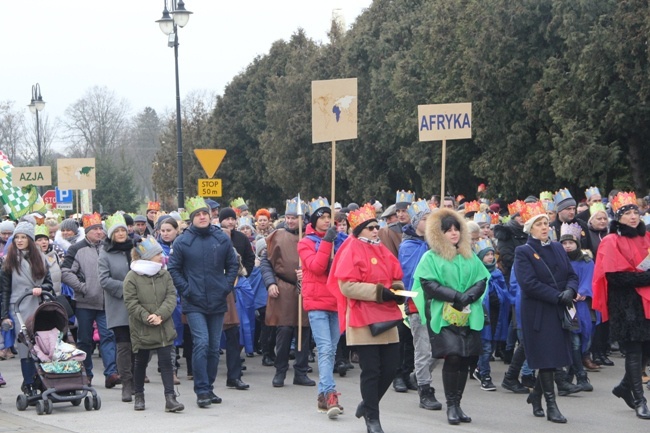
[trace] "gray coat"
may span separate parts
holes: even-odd
[[[98,267],[98,261],[99,251],[101,244],[94,245],[85,238],[71,246],[68,250],[61,266],[62,276],[62,282],[71,287],[75,291],[76,308],[98,310],[104,310],[104,292],[101,287],[99,282]]]
[[[105,296],[105,306],[107,325],[108,329],[120,326],[129,326],[129,320],[127,311],[123,297],[123,281],[130,269],[130,251],[123,251],[115,249],[112,242],[106,240],[100,250],[98,266],[99,274],[99,281]]]

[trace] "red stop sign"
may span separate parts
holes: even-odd
[[[46,205],[50,204],[53,209],[56,208],[56,197],[55,190],[47,190],[43,196],[42,196],[44,201]]]

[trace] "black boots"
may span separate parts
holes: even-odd
[[[525,354],[523,345],[519,345],[512,356],[511,362],[505,375],[501,386],[506,389],[518,394],[529,394],[529,389],[519,382],[518,378],[523,364],[525,360]]]
[[[625,376],[630,386],[632,396],[634,400],[634,407],[637,417],[643,419],[650,419],[650,411],[647,406],[647,402],[644,396],[643,386],[641,374],[643,370],[642,356],[641,352],[636,352],[628,351],[625,360]]]
[[[555,370],[555,382],[558,388],[558,396],[566,396],[575,393],[580,392],[583,390],[581,386],[575,385],[568,381],[567,377],[567,373],[562,369]]]
[[[176,400],[176,396],[173,394],[165,394],[165,411],[168,412],[179,412],[183,410],[184,410],[184,405],[180,403]]]
[[[429,385],[423,385],[418,387],[418,392],[420,399],[419,407],[424,409],[431,410],[442,410],[442,405],[435,397],[435,390]]]
[[[533,390],[527,398],[527,403],[532,405],[533,411],[533,415],[536,417],[544,417],[545,415],[541,402],[542,396],[542,392],[541,385],[539,377],[537,377]]]
[[[460,407],[460,403],[468,376],[468,372],[446,372],[443,370],[442,374],[444,391],[446,399],[448,424],[456,425],[462,422],[468,423],[471,422],[471,418],[464,413]]]
[[[547,404],[547,420],[556,423],[566,423],[567,419],[561,414],[557,406],[554,385],[554,370],[540,370],[539,375],[540,386]]]
[[[122,385],[122,402],[132,402],[132,397],[134,384],[133,383],[133,376],[132,347],[131,343],[125,342],[115,344],[117,347],[117,353],[116,362]]]
[[[135,393],[135,397],[134,410],[139,411],[141,411],[145,410],[145,404],[144,393]]]
[[[630,409],[635,409],[635,403],[633,395],[629,385],[627,381],[627,375],[626,373],[623,379],[620,384],[613,388],[612,393],[619,398],[622,398]]]

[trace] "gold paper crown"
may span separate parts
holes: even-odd
[[[414,192],[401,190],[402,191],[397,191],[396,195],[396,199],[395,203],[412,203],[415,199],[415,194]]]
[[[105,222],[106,228],[107,232],[108,231],[114,226],[118,225],[122,225],[126,227],[126,223],[125,219],[123,215],[119,213],[115,213],[107,218]]]
[[[494,251],[494,246],[491,240],[489,238],[487,239],[481,239],[475,243],[472,247],[475,253],[477,254],[486,249],[490,248]]]
[[[96,212],[92,214],[84,214],[82,218],[82,221],[84,229],[85,229],[91,226],[97,225],[101,225],[102,224],[101,215]]]
[[[589,209],[590,213],[590,217],[594,215],[598,212],[607,212],[606,209],[605,205],[601,202],[597,202],[597,203],[592,204]]]
[[[241,197],[238,197],[230,202],[230,204],[231,208],[235,209],[240,207],[241,206],[246,206],[245,200]]]
[[[490,216],[491,222],[490,220],[491,225],[495,225],[499,224],[500,220],[500,215],[497,213],[491,213]]]
[[[637,206],[636,194],[633,192],[625,193],[627,192],[619,192],[612,200],[612,208],[614,212],[618,212],[622,207],[632,205]]]
[[[209,208],[205,201],[203,197],[197,196],[186,199],[185,204],[185,209],[190,215],[194,212],[199,209],[204,209],[209,210]]]
[[[367,203],[362,207],[349,213],[348,220],[352,229],[356,228],[360,224],[364,222],[372,219],[376,219],[376,215],[375,208],[371,205]]]
[[[545,201],[553,201],[553,196],[552,192],[548,191],[544,191],[540,193],[539,198],[540,200]]]
[[[312,199],[312,200],[309,204],[309,211],[310,215],[315,213],[318,209],[325,207],[329,208],[331,206],[330,205],[327,198],[319,197],[316,199]]]
[[[510,204],[508,204],[508,207],[509,215],[513,215],[516,213],[521,213],[526,204],[523,200],[518,200]]]
[[[149,201],[147,207],[147,211],[152,210],[156,211],[160,211],[160,203],[155,201]]]
[[[480,210],[480,204],[478,201],[474,200],[475,201],[466,202],[465,205],[464,210],[465,208],[465,213],[474,212],[479,212]]]
[[[424,200],[422,199],[418,201],[413,203],[408,207],[407,211],[411,219],[415,218],[420,212],[430,212],[431,210],[428,203]]]
[[[524,222],[524,223],[528,221],[535,216],[542,214],[546,215],[546,212],[541,202],[536,202],[534,203],[526,203],[524,207],[521,209],[520,214]]]
[[[585,195],[588,201],[594,195],[602,196],[598,188],[592,186],[585,190]]]
[[[34,235],[35,233],[35,238],[39,236],[44,236],[48,238],[49,238],[49,228],[45,225],[36,225]]]

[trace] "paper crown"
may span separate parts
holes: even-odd
[[[607,212],[606,209],[605,205],[601,202],[597,202],[597,203],[592,204],[589,209],[590,215],[591,216],[595,215],[598,212]]]
[[[230,202],[230,205],[233,209],[238,208],[242,206],[246,206],[245,200],[241,197],[238,197]]]
[[[49,230],[48,226],[44,225],[37,225],[36,224],[34,233],[36,238],[39,236],[44,236],[48,238],[49,238]]]
[[[185,209],[190,215],[194,212],[199,209],[204,209],[209,210],[209,208],[205,201],[203,197],[197,196],[186,199],[185,204]]]
[[[478,224],[490,224],[491,222],[491,216],[484,212],[476,212],[473,217],[473,221]],[[498,218],[498,213],[497,216]]]
[[[149,257],[153,252],[155,256],[158,252],[162,252],[162,249],[160,245],[153,236],[147,236],[146,238],[142,239],[142,241],[137,244],[136,248],[141,257]]]
[[[572,223],[570,224],[566,223],[562,223],[560,230],[561,239],[565,237],[565,236],[570,237],[576,241],[581,238],[582,228],[578,223]]]
[[[541,202],[537,202],[533,203],[526,203],[524,207],[521,209],[520,214],[524,222],[524,223],[528,221],[532,218],[538,215],[542,214],[546,215],[546,212]]]
[[[181,220],[186,221],[190,219],[190,214],[189,212],[185,210],[186,211],[182,211],[178,214],[180,214]]]
[[[299,195],[290,200],[286,200],[285,215],[291,215],[296,216],[300,214],[304,215],[308,212],[308,207],[303,201],[299,199]],[[298,206],[300,200],[300,209]]]
[[[650,227],[650,214],[646,214],[642,216],[642,220],[647,227]]]
[[[543,201],[542,203],[544,207],[544,209],[548,212],[555,212],[556,210],[556,206],[555,202],[551,201]]]
[[[402,191],[397,191],[396,195],[396,199],[395,203],[411,203],[416,200],[415,199],[415,194],[414,192],[401,190]]]
[[[548,233],[549,233],[549,239],[552,241],[557,241],[557,237],[556,230],[554,229],[550,229]]]
[[[353,229],[364,222],[372,219],[376,219],[376,214],[375,210],[373,206],[369,204],[365,204],[364,206],[360,208],[349,213],[348,218],[349,223],[351,228]]]
[[[519,200],[515,201],[515,202],[508,204],[508,209],[509,215],[513,215],[517,213],[521,214],[522,210],[526,205],[525,201]]]
[[[427,213],[431,211],[431,209],[426,201],[422,199],[418,201],[414,202],[408,207],[407,211],[412,221],[420,212],[425,212]]]
[[[637,201],[635,192],[620,192],[611,200],[612,208],[615,213],[619,211],[622,207],[632,205],[637,206]]]
[[[553,197],[554,202],[556,205],[563,201],[563,200],[573,198],[571,194],[568,189],[564,188],[556,192],[554,196]]]
[[[147,207],[147,211],[152,210],[156,211],[160,211],[160,203],[155,201],[149,201]]]
[[[248,225],[249,226],[252,228],[256,226],[254,226],[253,218],[249,216],[243,216],[245,217],[240,217],[237,222],[237,227],[240,227]]]
[[[602,196],[598,188],[596,187],[589,187],[589,188],[585,190],[585,195],[588,201],[592,196],[597,195],[602,197]]]
[[[315,213],[318,209],[325,207],[329,208],[331,206],[330,205],[327,198],[319,197],[316,199],[312,199],[312,200],[309,204],[309,211],[310,215]]]
[[[82,218],[82,222],[84,229],[96,225],[100,225],[102,224],[101,215],[96,212],[92,214],[84,214]]]
[[[479,212],[480,210],[480,204],[478,201],[474,200],[475,201],[466,202],[464,207],[465,211],[465,213],[474,212]]]
[[[544,191],[540,193],[539,198],[540,200],[545,201],[553,201],[553,196],[552,192],[548,191]]]
[[[500,214],[495,212],[490,214],[490,224],[492,225],[496,225],[500,223]]]
[[[122,225],[126,227],[126,222],[124,216],[120,213],[115,213],[107,218],[105,222],[106,230],[108,231],[113,227],[117,225]]]
[[[494,250],[494,246],[491,240],[489,239],[481,239],[475,243],[472,247],[475,253],[477,254],[486,249],[490,248]]]

